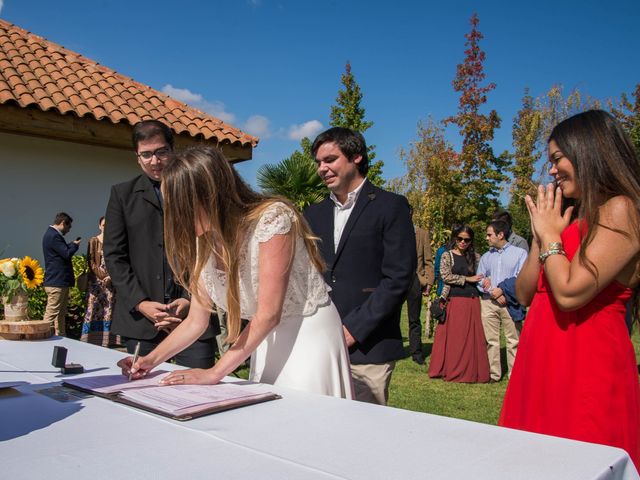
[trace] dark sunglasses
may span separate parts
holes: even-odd
[[[469,238],[457,236],[456,239],[459,242],[469,243],[473,240],[470,238]]]

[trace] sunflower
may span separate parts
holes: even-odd
[[[44,277],[44,272],[38,261],[28,256],[25,256],[20,263],[19,271],[22,277],[24,283],[27,288],[30,289],[34,288],[42,284]]]

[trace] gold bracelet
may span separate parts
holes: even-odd
[[[549,242],[548,246],[548,250],[563,250],[563,243],[561,242]]]
[[[561,255],[566,256],[566,254],[564,250],[560,249],[551,249],[544,252],[539,255],[539,259],[540,263],[544,264],[547,258],[552,255]]]

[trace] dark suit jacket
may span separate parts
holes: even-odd
[[[403,197],[378,188],[366,181],[345,227],[336,252],[334,245],[334,202],[329,198],[306,209],[305,216],[315,234],[321,238],[320,249],[327,264],[325,279],[332,289],[331,297],[339,312],[343,323],[357,342],[350,350],[351,362],[357,364],[384,363],[405,357],[400,329],[400,318],[401,308],[416,271],[416,255],[414,229],[410,218],[407,200]]]
[[[115,302],[112,328],[113,332],[129,338],[151,340],[159,333],[151,322],[134,308],[142,301],[147,299],[165,304],[165,285],[170,271],[164,261],[163,216],[162,208],[150,179],[145,175],[141,175],[131,180],[112,187],[105,220],[104,245],[105,262],[115,290]],[[171,299],[186,297],[184,290],[176,286]],[[213,333],[210,328],[203,334],[203,338],[213,337]]]
[[[79,246],[73,242],[67,243],[61,233],[53,227],[49,226],[44,234],[42,242],[45,265],[44,287],[73,287],[75,280],[72,263],[72,256],[78,250]]]

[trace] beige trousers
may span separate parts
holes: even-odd
[[[487,344],[487,350],[490,368],[490,375],[492,380],[499,381],[502,376],[502,372],[500,360],[500,329],[502,324],[506,341],[506,345],[508,372],[509,377],[511,374],[516,354],[519,341],[519,332],[506,307],[502,306],[492,299],[481,299],[481,311],[483,328]]]
[[[57,336],[65,336],[66,331],[65,322],[69,293],[69,287],[45,287],[45,291],[47,295],[47,300],[46,309],[44,315],[44,320],[47,320]]]
[[[395,366],[395,361],[379,364],[365,364],[351,365],[351,372],[354,385],[355,399],[359,401],[383,405],[387,405],[388,399],[388,391],[392,373]]]

